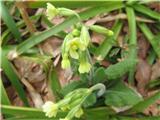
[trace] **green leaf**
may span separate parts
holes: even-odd
[[[12,115],[19,116],[23,117],[28,116],[35,118],[35,117],[40,118],[41,117],[45,117],[45,114],[41,111],[43,110],[33,108],[23,107],[10,106],[6,105],[2,105],[1,107],[3,115],[4,114],[8,114]]]
[[[131,114],[135,113],[142,112],[150,105],[154,103],[155,103],[156,100],[160,100],[160,91],[157,92],[157,93],[150,97],[138,103],[128,110],[129,111],[123,112],[126,114]]]
[[[14,71],[13,66],[9,60],[7,59],[7,55],[10,49],[11,48],[4,47],[6,48],[2,48],[2,68],[5,73],[9,79],[12,84],[15,88],[19,96],[22,100],[26,106],[28,106],[28,102],[26,96],[26,94],[21,83],[20,82],[18,77]]]
[[[17,28],[15,23],[12,17],[9,13],[8,9],[7,8],[1,0],[1,5],[0,10],[1,8],[1,13],[2,19],[5,23],[16,39],[16,41],[21,41],[21,35],[18,29]]]
[[[129,56],[127,56],[131,59],[136,59],[137,57],[137,48],[136,50],[137,42],[137,36],[136,32],[137,34],[136,27],[136,19],[134,9],[130,7],[126,7],[127,16],[129,28],[129,47],[130,45],[129,50]],[[128,79],[129,83],[133,85],[134,83],[134,77],[136,69],[136,64],[130,69],[129,74],[129,75]]]
[[[134,4],[132,7],[137,11],[150,17],[154,19],[156,19],[160,21],[160,13],[157,12],[150,9],[150,8],[140,4]]]
[[[0,84],[1,96],[3,98],[1,102],[2,104],[9,105],[11,104],[6,92],[2,82],[2,80],[0,80]]]
[[[90,95],[89,95],[84,102],[83,105],[85,108],[88,107],[89,107],[95,104],[97,100],[96,94],[94,93]]]
[[[87,120],[107,120],[109,114],[110,115],[115,114],[115,111],[112,109],[108,107],[100,107],[96,108],[84,110],[85,115],[84,115],[86,119]]]
[[[58,78],[57,74],[53,65],[51,65],[50,70],[48,76],[49,84],[56,99],[56,100],[60,99],[60,93],[61,87],[60,82]]]
[[[76,16],[72,16],[67,19],[62,23],[58,25],[54,26],[50,29],[40,33],[36,35],[34,35],[23,42],[17,46],[16,50],[19,55],[23,53],[32,47],[36,45],[55,34],[71,26],[79,21],[77,17]],[[108,6],[102,7],[97,7],[91,8],[81,13],[80,14],[81,19],[84,20],[94,16],[98,14],[99,14],[115,10],[115,9],[119,9],[123,7],[123,4],[121,3],[117,3],[119,4],[113,4]]]
[[[160,59],[160,43],[159,40],[160,42],[160,37],[158,37],[154,36],[150,29],[149,28],[145,23],[139,23],[138,25],[141,30],[149,42],[152,46],[155,52]]]
[[[127,86],[122,82],[120,82],[122,81],[118,82],[106,90],[105,97],[105,104],[116,108],[129,107],[130,107],[136,104],[141,101],[142,101],[142,97],[134,90]]]
[[[87,7],[96,6],[98,5],[103,6],[111,4],[117,4],[121,2],[119,1],[110,1],[110,2],[102,0],[97,0],[99,1],[93,0],[84,0],[86,1],[80,0],[57,0],[51,1],[45,0],[47,1],[41,0],[39,0],[35,2],[27,1],[26,0],[28,7],[33,8],[35,8],[46,7],[46,3],[48,2],[52,4],[56,7],[60,7],[71,8],[76,8]]]
[[[120,62],[113,65],[110,65],[105,71],[105,75],[106,73],[107,80],[111,80],[120,78],[128,72],[137,62],[137,60],[126,59],[126,60]]]
[[[106,77],[105,70],[105,68],[101,67],[99,67],[95,72],[93,76],[93,84],[100,83],[104,81],[105,81]]]

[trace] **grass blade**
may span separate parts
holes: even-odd
[[[57,100],[61,99],[60,98],[60,94],[59,93],[61,89],[60,81],[59,80],[56,72],[53,65],[50,67],[49,76],[48,74],[49,84],[56,99]]]
[[[148,41],[149,41],[153,48],[159,59],[160,57],[160,41],[159,43],[160,39],[159,37],[154,37],[153,33],[151,32],[148,26],[144,23],[139,23],[138,25],[141,30],[146,37]]]
[[[73,24],[78,22],[79,21],[77,17],[75,16],[73,16],[69,18],[62,23],[56,26],[54,26],[50,29],[43,32],[37,35],[34,35],[23,42],[17,46],[16,50],[19,55],[23,53],[32,47],[36,45],[55,34],[63,30],[68,27],[72,26]],[[99,14],[111,11],[117,9],[119,9],[123,7],[123,4],[121,3],[117,4],[113,4],[109,6],[101,7],[97,7],[91,8],[88,10],[81,13],[80,14],[81,19],[84,20],[94,16],[98,14]]]
[[[130,34],[129,43],[130,49],[129,54],[129,58],[132,59],[136,59],[137,57],[137,52],[136,48],[137,44],[137,40],[136,35],[137,37],[136,32],[136,22],[134,10],[130,7],[127,7],[126,9],[128,21],[129,27],[129,36]],[[130,84],[134,84],[134,75],[136,67],[137,66],[134,66],[130,69],[129,76],[128,80]]]
[[[120,2],[121,1],[109,1],[108,3],[108,0],[104,1],[106,0],[57,0],[51,1],[45,0],[47,1],[42,0],[38,0],[34,2],[33,1],[31,2],[32,1],[27,1],[26,4],[27,4],[29,8],[33,8],[46,7],[46,3],[49,2],[55,6],[58,7],[74,8],[87,7],[95,6],[100,5],[102,6],[110,4],[116,4]]]
[[[33,108],[22,107],[10,106],[6,105],[2,105],[1,107],[3,115],[4,114],[8,114],[18,116],[18,115],[21,116],[25,116],[23,117],[27,116],[34,117],[40,117],[38,118],[43,117],[45,117],[44,112],[43,114],[42,110]]]
[[[137,11],[150,17],[154,19],[158,19],[156,20],[160,21],[160,13],[158,13],[152,10],[147,7],[143,6],[145,5],[138,4],[134,4],[132,7]]]
[[[1,8],[0,9],[2,10],[1,13],[2,19],[5,23],[16,39],[14,40],[18,41],[21,41],[21,35],[18,29],[17,28],[15,23],[11,15],[10,15],[8,10],[2,1],[1,2],[1,6],[0,4]]]
[[[19,79],[15,73],[13,67],[13,66],[7,58],[8,57],[6,57],[10,49],[4,48],[2,48],[2,68],[12,84],[15,88],[19,96],[27,107],[29,105],[27,100],[25,92],[22,85],[19,80]]]
[[[6,92],[2,82],[2,80],[0,80],[0,84],[1,96],[3,99],[1,101],[2,104],[7,105],[11,105],[11,104]]]

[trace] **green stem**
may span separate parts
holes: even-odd
[[[90,88],[91,91],[99,90],[97,94],[98,97],[102,96],[105,92],[106,90],[106,88],[104,84],[100,83],[99,83],[95,85]]]

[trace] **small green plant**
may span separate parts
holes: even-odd
[[[83,1],[77,0],[70,1],[66,0],[56,0],[52,1],[27,1],[23,2],[19,1],[1,1],[1,22],[2,34],[0,43],[2,47],[0,50],[2,60],[1,67],[2,79],[0,82],[1,96],[2,98],[0,106],[3,118],[7,120],[32,120],[36,119],[45,120],[132,120],[159,120],[159,113],[155,113],[159,108],[158,104],[154,101],[160,100],[160,93],[159,88],[160,84],[159,79],[160,39],[160,15],[157,11],[158,2],[154,3],[151,1],[115,1],[87,0]],[[147,109],[152,103],[156,110]],[[13,88],[14,98],[10,95],[10,88]],[[65,21],[55,25],[56,19]],[[150,6],[150,2],[157,5]],[[38,8],[43,8],[47,11],[45,11]],[[152,97],[150,94],[155,93]]]

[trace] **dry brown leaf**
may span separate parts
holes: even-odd
[[[160,60],[155,61],[157,62],[152,66],[152,69],[151,80],[154,80],[160,77]]]
[[[26,87],[30,96],[32,101],[33,101],[35,107],[37,108],[41,108],[43,104],[43,100],[42,100],[41,96],[35,89],[26,79],[22,78],[21,80],[22,82]]]
[[[26,59],[22,57],[17,57],[19,58],[14,59],[14,62],[13,60],[15,67],[16,65],[16,68],[21,78],[25,78],[26,79],[31,83],[33,83],[41,81],[45,79],[46,77],[46,75],[44,71],[42,66],[38,64]]]
[[[137,67],[136,75],[135,76],[136,78],[138,91],[144,96],[146,96],[146,92],[147,92],[145,88],[145,87],[148,83],[150,79],[151,71],[151,67],[147,62],[142,59],[139,59],[139,61]]]
[[[46,40],[44,41],[46,42],[41,43],[41,47],[44,52],[44,53],[49,54],[54,56],[52,57],[55,57],[60,54],[60,49],[62,42],[62,40],[56,37],[51,37]]]
[[[93,32],[91,36],[91,39],[93,43],[101,44],[104,40],[105,38],[106,37],[102,35],[95,32]]]
[[[149,43],[142,34],[138,33],[138,54],[139,58],[144,59],[146,58],[148,51],[149,47],[150,47]]]

